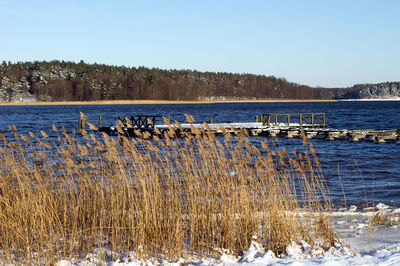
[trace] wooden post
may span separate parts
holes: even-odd
[[[168,122],[170,125],[170,114],[168,114]]]
[[[84,131],[85,131],[85,120],[83,119],[79,119],[78,132],[81,133]]]
[[[302,114],[300,114],[300,123],[299,123],[302,128]]]
[[[213,122],[213,117],[211,115],[210,118],[209,123],[212,124]]]
[[[314,128],[314,114],[313,112],[311,117],[312,121],[311,123]]]
[[[259,121],[258,120],[258,116],[255,116],[255,122],[258,123]]]
[[[102,118],[100,114],[99,116],[99,128],[103,127],[102,126]]]

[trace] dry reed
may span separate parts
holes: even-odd
[[[152,139],[149,135],[138,132],[143,138],[129,139],[123,136],[112,138],[104,134],[83,131],[81,135],[67,134],[64,128],[60,130],[53,126],[52,139],[43,131],[40,137],[31,132],[28,136],[20,135],[15,127],[10,127],[11,135],[0,134],[0,260],[6,263],[24,263],[51,264],[61,259],[84,258],[88,253],[105,248],[114,252],[102,255],[115,257],[133,251],[139,258],[162,258],[175,259],[195,256],[219,256],[224,249],[238,256],[247,250],[254,239],[277,254],[285,253],[285,247],[293,241],[305,240],[312,245],[319,244],[328,249],[336,239],[329,220],[323,213],[330,205],[314,148],[310,147],[308,152],[290,154],[284,149],[272,151],[267,140],[256,146],[245,133],[234,136],[225,130],[225,137],[218,138],[207,130],[193,128],[191,133],[183,133],[183,138],[176,139],[178,125],[171,125],[169,131]]]

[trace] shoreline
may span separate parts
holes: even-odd
[[[141,104],[203,104],[226,103],[254,103],[293,102],[338,102],[338,100],[329,99],[329,100],[298,99],[267,99],[263,100],[261,99],[259,100],[228,100],[192,101],[180,101],[158,100],[114,100],[92,101],[73,101],[51,102],[38,102],[40,101],[32,102],[0,102],[0,106],[18,106],[41,105],[108,105]]]

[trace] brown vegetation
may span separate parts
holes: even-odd
[[[246,251],[254,239],[277,254],[285,253],[285,247],[293,241],[305,240],[313,246],[317,241],[327,248],[335,241],[333,230],[323,213],[330,205],[313,146],[306,154],[295,153],[290,155],[284,148],[272,152],[266,139],[261,146],[256,145],[244,134],[233,136],[227,132],[223,138],[217,138],[211,133],[196,129],[177,140],[172,129],[160,138],[149,139],[146,133],[143,138],[131,139],[121,136],[113,138],[92,132],[83,132],[83,136],[71,135],[53,126],[55,137],[50,138],[43,131],[40,138],[31,132],[29,136],[19,135],[16,128],[9,127],[14,136],[0,135],[0,259],[5,263],[33,263],[44,264],[53,263],[62,258],[82,258],[97,248],[104,247],[114,251],[112,257],[132,250],[141,258],[187,258],[192,255],[207,256],[220,254],[223,249],[237,256]]]

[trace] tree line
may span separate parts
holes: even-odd
[[[88,64],[82,61],[78,63],[54,60],[50,62],[42,61],[13,63],[9,62],[3,62],[0,67],[0,89],[6,94],[13,91],[12,86],[18,83],[18,89],[23,93],[27,93],[39,100],[62,101],[120,100],[140,100],[144,99],[161,100],[204,100],[217,98],[222,99],[330,99],[336,97],[339,93],[340,89],[315,88],[290,82],[285,79],[272,76],[248,74],[242,74],[219,72],[202,72],[194,70],[165,70],[156,68],[138,67],[114,66],[99,64]]]

